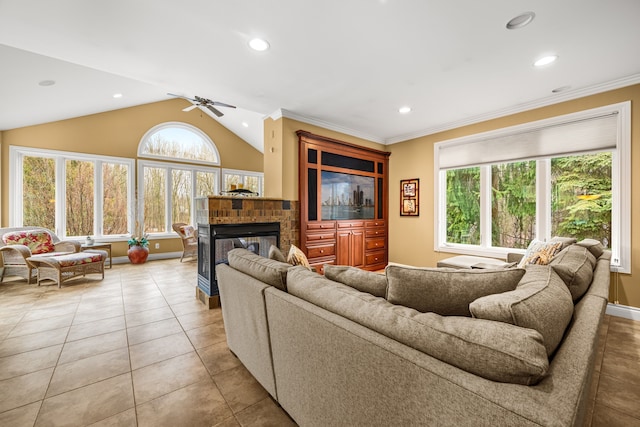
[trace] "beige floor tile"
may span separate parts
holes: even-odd
[[[612,331],[617,332],[615,331],[628,332],[632,331],[636,332],[640,332],[640,322],[620,317],[609,316],[609,325]]]
[[[3,312],[6,310],[1,310],[0,313],[0,326],[13,326],[20,322],[25,315],[25,312],[18,313],[14,314],[7,314]]]
[[[234,416],[232,416],[212,426],[213,427],[239,427],[241,426]]]
[[[591,426],[594,427],[640,427],[640,419],[632,417],[601,404],[596,403],[593,414]]]
[[[45,331],[13,338],[9,338],[0,342],[0,357],[3,357],[50,346],[64,343],[70,327],[66,327],[49,331]]]
[[[39,426],[78,425],[87,425],[104,419],[134,407],[133,393],[130,373],[122,375],[67,392],[44,400],[35,425]]]
[[[172,304],[171,307],[176,316],[179,316],[200,311],[204,311],[208,310],[202,302],[196,300],[195,295],[195,290],[194,292],[194,297],[192,301],[177,303],[179,304]]]
[[[136,427],[137,425],[135,408],[132,408],[125,411],[90,425],[89,427]]]
[[[110,318],[71,326],[67,338],[67,342],[73,341],[117,331],[125,329],[125,316],[118,316]]]
[[[75,316],[73,320],[73,325],[76,325],[121,316],[125,314],[123,305],[112,305],[112,306],[95,310],[83,312],[78,312]]]
[[[185,334],[183,332],[130,346],[130,350],[131,366],[133,370],[183,354],[193,351],[194,349]]]
[[[0,380],[5,380],[11,378],[20,376],[47,368],[55,366],[62,348],[62,344],[56,345],[0,358]]]
[[[37,415],[42,403],[41,400],[24,406],[6,412],[0,413],[0,426],[9,427],[33,426],[36,420]]]
[[[222,312],[220,308],[213,309],[204,311],[199,311],[192,313],[177,316],[179,321],[185,330],[189,330],[219,322],[222,320]]]
[[[104,295],[91,295],[89,296],[85,295],[82,299],[78,306],[78,313],[82,313],[81,314],[93,312],[99,310],[109,309],[113,309],[116,307],[123,307],[123,300],[122,295],[102,296]]]
[[[635,360],[640,363],[640,333],[635,333],[629,330],[622,331],[616,330],[610,326],[607,336],[607,346],[605,351],[608,353],[614,353],[619,356]]]
[[[215,382],[234,414],[268,397],[268,393],[247,370],[243,365],[211,376]]]
[[[189,330],[185,331],[196,349],[200,348],[207,347],[220,342],[226,341],[226,337],[223,322],[219,322],[213,324]]]
[[[275,402],[269,397],[235,414],[239,423],[244,427],[273,426],[277,426],[281,427],[290,426],[295,427],[296,423],[288,416],[284,410],[274,403]]]
[[[600,404],[616,410],[633,417],[640,418],[640,405],[637,403],[640,402],[640,384],[622,382],[618,379],[601,373],[598,386],[598,391],[596,397],[596,405]]]
[[[617,353],[611,352],[605,352],[603,363],[601,370],[602,373],[618,379],[624,382],[630,382],[636,384],[640,384],[640,364],[637,360],[621,357]]]
[[[22,321],[16,325],[8,336],[9,338],[19,336],[31,334],[49,330],[52,330],[70,326],[73,319],[74,314],[67,314],[67,315],[52,317],[47,319],[43,319],[31,321]]]
[[[230,351],[225,340],[207,347],[196,349],[205,366],[211,375],[219,373],[240,366],[241,364],[240,360],[234,355]]]
[[[71,303],[73,304],[68,304],[54,307],[46,308],[33,309],[26,313],[22,321],[28,321],[46,319],[53,317],[65,315],[69,314],[73,314],[76,312],[78,305],[77,303]]]
[[[137,405],[138,423],[140,427],[150,426],[154,427],[173,426],[208,427],[214,425],[232,416],[231,412],[222,396],[209,377],[207,379],[180,389],[143,404]]]
[[[208,378],[208,374],[197,354],[195,352],[191,352],[132,371],[134,391],[137,405],[143,403],[191,384],[201,381],[205,378]]]
[[[122,330],[96,336],[90,337],[75,341],[65,343],[64,347],[60,356],[59,364],[69,363],[78,360],[114,350],[120,348],[127,347],[126,331]]]
[[[184,332],[179,322],[174,318],[173,318],[163,320],[138,326],[129,328],[127,330],[129,345],[133,345],[181,332]]]
[[[125,299],[125,312],[130,313],[137,312],[166,307],[168,307],[167,303],[163,296],[150,297],[145,295],[140,297],[133,301],[127,302]]]
[[[173,311],[168,307],[163,307],[155,309],[132,313],[128,313],[125,315],[127,327],[132,327],[161,320],[172,318],[174,317]]]
[[[12,409],[41,400],[43,399],[48,385],[53,373],[54,368],[48,368],[46,369],[6,380],[0,381],[0,413]]]
[[[69,363],[63,364],[59,364],[56,368],[46,395],[47,398],[113,377],[126,373],[130,371],[129,353],[127,347],[123,347],[112,351],[85,358]]]

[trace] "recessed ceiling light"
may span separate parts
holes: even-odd
[[[249,46],[253,49],[257,51],[264,51],[268,49],[269,49],[270,45],[267,41],[259,38],[255,38],[249,41]]]
[[[412,111],[411,107],[407,106],[403,106],[398,109],[398,112],[402,114],[406,114]]]
[[[248,126],[250,125],[246,122],[242,122],[242,126],[246,128],[250,127]]]
[[[510,20],[506,25],[506,28],[511,30],[523,28],[533,21],[535,17],[535,12],[525,12]]]
[[[43,80],[38,83],[39,85],[44,87],[48,86],[52,86],[55,85],[56,82],[53,80]]]
[[[123,94],[121,93],[115,93],[114,95],[113,93],[113,98],[122,98],[123,96]]]
[[[558,59],[558,55],[550,55],[541,58],[535,61],[533,65],[536,67],[540,67],[548,65],[554,62]]]

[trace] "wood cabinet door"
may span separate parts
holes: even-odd
[[[356,230],[351,230],[351,245],[350,250],[352,263],[350,265],[357,267],[362,267],[364,264],[364,252],[365,234],[363,229]]]
[[[351,265],[350,260],[351,234],[351,230],[342,230],[337,232],[336,245],[336,265]]]

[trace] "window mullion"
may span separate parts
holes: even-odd
[[[492,198],[491,175],[491,165],[485,165],[480,167],[480,222],[481,226],[480,247],[487,248],[491,246],[492,226],[492,219],[491,202]]]
[[[55,172],[55,220],[56,228],[55,233],[63,238],[66,238],[66,157],[60,156],[55,158],[56,171]]]
[[[546,240],[550,238],[552,229],[551,220],[552,211],[551,192],[551,159],[543,159],[536,162],[536,237],[540,240]]]

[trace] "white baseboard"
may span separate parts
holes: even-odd
[[[626,318],[631,320],[640,321],[640,308],[635,307],[609,303],[606,310],[606,314],[618,317]]]

